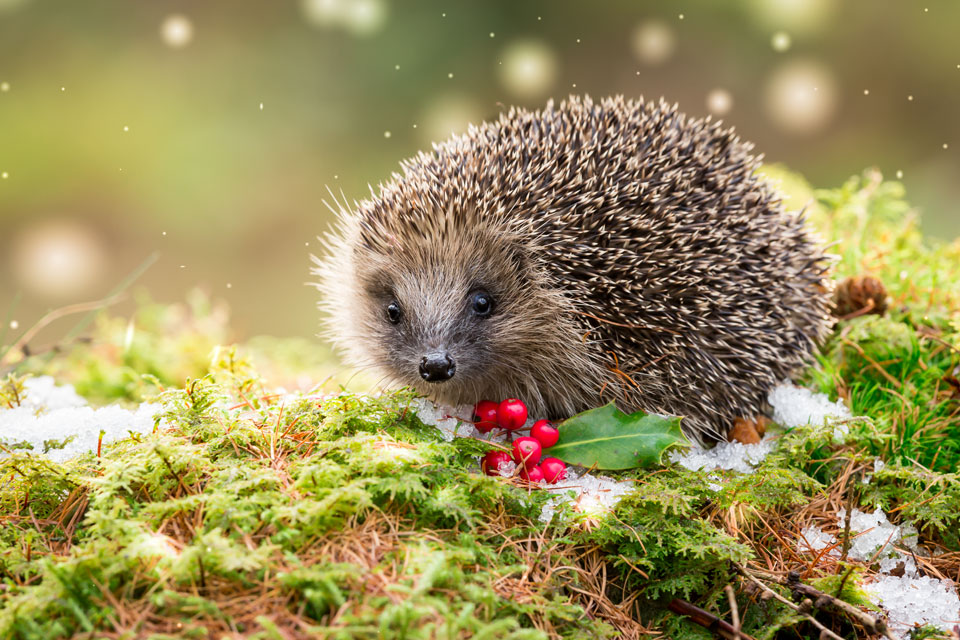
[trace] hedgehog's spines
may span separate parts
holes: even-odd
[[[512,371],[499,351],[488,358],[502,370],[476,372],[469,385],[491,397],[525,393],[540,411],[559,415],[615,398],[626,408],[668,411],[688,416],[687,427],[709,436],[724,432],[730,422],[762,407],[767,390],[810,359],[810,351],[828,327],[827,258],[804,229],[804,214],[787,214],[775,191],[756,173],[762,157],[720,122],[687,118],[674,103],[616,98],[598,101],[573,96],[534,112],[511,107],[491,123],[480,124],[401,163],[401,170],[367,200],[344,212],[333,257],[319,267],[327,296],[347,297],[360,278],[375,278],[378,268],[395,278],[424,278],[423,286],[438,286],[419,261],[429,260],[449,278],[470,280],[472,268],[485,277],[510,278],[504,293],[514,314],[500,318],[496,335],[477,336],[495,348],[512,341]],[[348,346],[357,358],[382,349],[383,333],[360,299],[334,312],[330,326],[369,331],[369,339]],[[463,400],[467,384],[427,388],[397,369],[394,376],[435,395]],[[436,291],[438,303],[448,292]]]

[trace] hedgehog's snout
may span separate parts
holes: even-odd
[[[455,363],[451,356],[445,352],[434,352],[424,356],[421,361],[419,367],[420,376],[427,382],[438,383],[448,380],[453,377],[456,369]]]

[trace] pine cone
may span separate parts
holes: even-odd
[[[884,315],[887,309],[887,292],[882,282],[877,278],[870,276],[856,276],[845,279],[837,288],[834,297],[834,315],[839,318],[869,314]]]

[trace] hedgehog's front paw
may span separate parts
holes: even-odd
[[[758,415],[753,418],[737,418],[728,436],[728,440],[739,442],[745,444],[754,444],[760,442],[767,428],[771,421],[767,416],[762,415]]]

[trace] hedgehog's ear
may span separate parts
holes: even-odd
[[[519,242],[510,242],[505,245],[507,248],[507,256],[510,263],[515,269],[517,273],[526,275],[530,273],[534,263],[533,258],[528,248]]]

